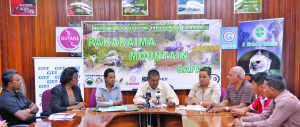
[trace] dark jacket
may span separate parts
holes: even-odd
[[[46,111],[41,114],[43,116],[48,116],[54,113],[63,112],[63,111],[67,111],[67,107],[69,107],[69,100],[65,85],[63,84],[61,84],[51,89],[51,98],[49,107]],[[76,102],[83,102],[83,101],[80,89],[78,86],[73,86],[75,87],[72,87],[76,100]]]

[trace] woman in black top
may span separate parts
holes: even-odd
[[[55,113],[77,109],[83,108],[85,107],[85,103],[83,101],[80,89],[78,85],[77,86],[78,80],[78,70],[73,67],[67,67],[69,68],[65,68],[61,75],[60,82],[61,84],[51,89],[51,97],[50,104],[48,110],[42,113],[41,115],[44,116],[48,116],[54,113]]]

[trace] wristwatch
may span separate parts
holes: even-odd
[[[241,126],[242,127],[244,127],[245,123],[244,121]]]
[[[27,110],[29,114],[30,113],[30,109],[26,109],[26,112]]]
[[[227,112],[229,111],[229,107],[226,106],[225,109],[226,113]]]

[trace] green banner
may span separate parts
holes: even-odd
[[[161,80],[166,81],[171,84],[176,88],[181,89],[190,89],[195,82],[199,81],[198,73],[201,68],[207,66],[212,68],[212,79],[216,81],[220,81],[220,36],[221,20],[167,20],[163,21],[128,21],[96,22],[98,21],[83,22],[83,46],[85,61],[85,75],[102,75],[106,68],[111,68],[115,69],[117,83],[123,84],[122,89],[126,89],[137,88],[139,84],[145,82],[148,71],[152,69],[157,69],[161,75]]]
[[[234,5],[234,13],[259,13],[261,12],[262,2],[261,0],[235,0]]]

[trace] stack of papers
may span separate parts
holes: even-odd
[[[51,120],[72,120],[73,118],[76,114],[77,113],[57,113],[50,115],[48,119]]]
[[[202,107],[204,106],[198,105],[188,105],[185,107],[180,107],[177,109],[185,110],[189,110],[202,111],[206,111],[206,108]]]

